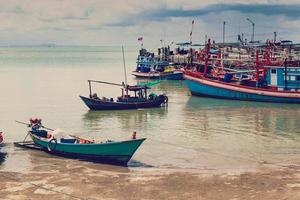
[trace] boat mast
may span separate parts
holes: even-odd
[[[192,43],[192,37],[194,26],[194,20],[192,20],[192,25],[190,34],[189,39],[190,46]]]
[[[284,90],[288,90],[287,85],[287,59],[286,57],[284,63],[285,71],[284,75],[285,77],[285,86]]]
[[[125,62],[124,49],[123,45],[122,44],[122,48],[123,62],[124,69],[125,81],[125,85],[126,95],[128,95],[128,88],[127,79],[126,66]]]
[[[259,79],[259,57],[258,50],[256,50],[256,87],[258,87]]]
[[[255,23],[251,20],[248,18],[247,17],[247,21],[249,21],[252,25],[252,29],[251,42],[254,42],[254,35]]]
[[[206,45],[206,56],[205,61],[204,72],[204,76],[208,75],[207,74],[208,65],[209,55],[210,48],[211,42],[210,44],[210,39],[208,39],[208,41]]]
[[[88,80],[89,86],[89,91],[90,95],[88,96],[92,97],[92,91],[91,86],[91,82],[92,81]]]
[[[223,48],[225,44],[225,28],[226,22],[224,20],[223,25]]]
[[[122,46],[122,50],[123,60],[124,71],[125,79],[125,83],[127,87],[127,79],[126,66],[125,62],[124,49],[123,44]]]

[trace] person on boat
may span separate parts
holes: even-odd
[[[52,134],[47,133],[49,132],[45,130],[41,130],[42,126],[42,119],[34,118],[30,118],[30,122],[29,127],[31,128],[31,132],[40,137],[49,138],[53,137],[50,135]]]
[[[132,135],[132,139],[135,140],[136,138],[136,134],[137,136],[136,131],[134,131]]]
[[[40,129],[42,126],[42,119],[34,118],[30,118],[30,123],[29,127],[31,127],[31,129],[35,131],[36,130]]]
[[[91,95],[91,98],[94,99],[98,99],[99,100],[100,99],[97,94],[98,93],[95,93]]]
[[[141,90],[138,91],[138,96],[139,98],[143,98],[143,94]]]
[[[0,131],[0,145],[3,141],[3,132]]]

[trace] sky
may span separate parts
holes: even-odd
[[[223,22],[226,21],[225,32],[225,42],[236,42],[238,34],[244,34],[246,38],[251,39],[252,26],[250,22],[245,19],[250,18],[255,24],[255,40],[273,39],[273,33],[277,31],[278,39],[289,39],[300,43],[300,0],[252,0],[247,1],[237,0],[162,0],[74,0],[0,0],[0,46],[15,45],[41,45],[45,44],[68,45],[90,45],[94,46],[109,45],[139,45],[137,37],[143,37],[144,46],[159,46],[162,40],[164,44],[189,41],[189,37],[193,19],[194,25],[192,39],[194,43],[204,43],[205,35],[213,40],[221,42]]]

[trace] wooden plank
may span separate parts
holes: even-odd
[[[23,142],[14,142],[14,145],[18,147],[37,150],[42,150],[42,148],[36,145],[31,141],[27,141]]]

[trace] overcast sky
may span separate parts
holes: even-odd
[[[143,0],[51,0],[0,0],[0,14],[1,18],[0,29],[0,45],[33,45],[46,44],[69,45],[117,45],[121,44],[130,45],[138,44],[137,38],[143,36],[145,45],[159,45],[162,38],[166,43],[188,41],[192,19],[194,22],[193,43],[203,43],[205,35],[217,41],[222,41],[222,23],[226,20],[226,41],[236,41],[237,35],[243,33],[250,39],[252,29],[251,24],[245,19],[249,18],[255,22],[255,39],[273,39],[273,32],[277,30],[279,39],[290,39],[300,43],[300,0],[253,0],[248,2],[240,0],[207,0],[203,1],[197,0],[151,0],[147,1]]]

